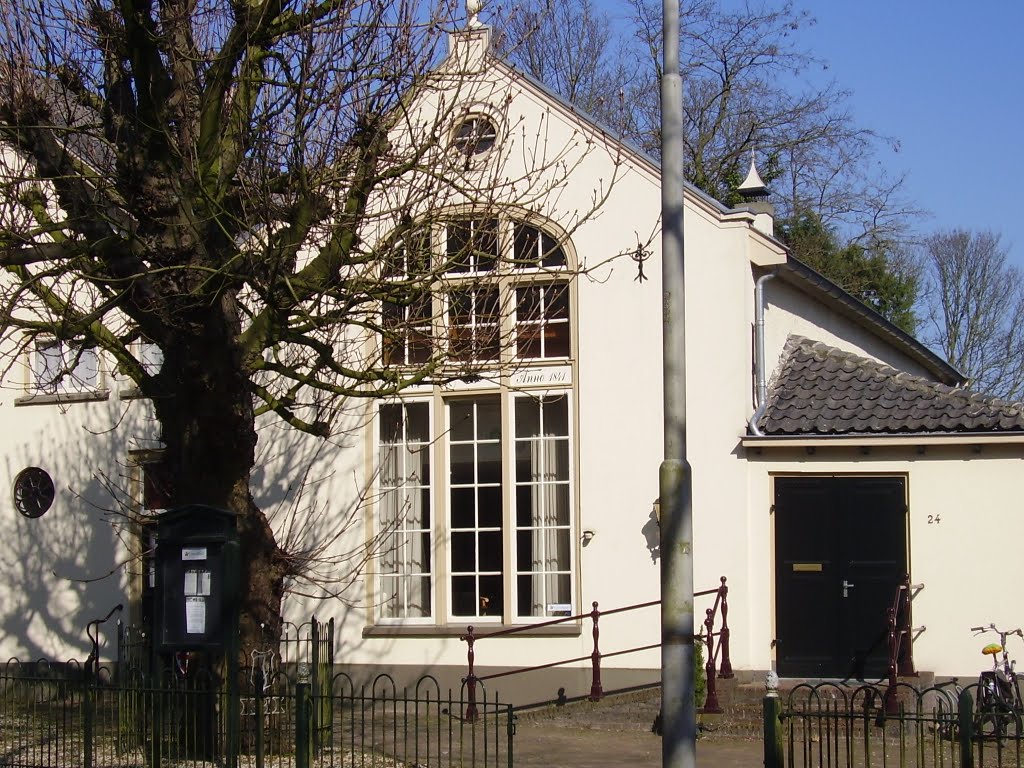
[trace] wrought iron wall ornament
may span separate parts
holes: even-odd
[[[35,519],[42,516],[52,505],[55,498],[55,486],[49,474],[44,470],[38,467],[27,467],[17,474],[13,486],[13,498],[15,506],[20,513],[26,517]]]
[[[651,257],[652,252],[644,248],[639,244],[631,256],[632,260],[637,263],[638,273],[635,280],[641,283],[648,278],[644,272],[644,263]]]

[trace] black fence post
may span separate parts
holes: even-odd
[[[93,762],[93,741],[95,725],[94,718],[94,682],[96,678],[95,666],[99,661],[90,656],[86,663],[84,678],[83,695],[83,736],[84,768],[92,768]]]
[[[783,731],[781,721],[782,703],[777,690],[778,679],[774,672],[770,672],[766,681],[766,694],[763,699],[764,749],[764,768],[784,768],[784,752]]]
[[[295,712],[296,768],[310,768],[312,761],[312,751],[311,726],[312,706],[310,686],[307,670],[301,664],[299,674],[299,680],[296,685],[296,693]]]
[[[256,768],[264,768],[265,752],[264,741],[264,690],[265,678],[262,668],[256,668],[254,676],[255,680],[254,691],[254,705],[255,715],[253,731]]]
[[[973,699],[970,691],[964,690],[959,693],[958,704],[958,736],[960,747],[960,768],[974,768],[973,740]]]

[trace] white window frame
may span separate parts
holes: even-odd
[[[573,401],[572,390],[566,389],[510,394],[510,434],[513,465],[510,469],[511,480],[512,581],[513,617],[516,622],[542,621],[581,612],[576,602],[576,539],[574,436]],[[549,444],[544,435],[519,437],[519,409],[527,400],[538,400],[542,403],[565,397],[566,435],[553,435]],[[556,456],[546,456],[547,461],[554,459],[556,472],[559,460],[565,460],[566,477],[519,479],[518,474],[518,448],[520,444],[540,446],[546,444],[556,447]],[[544,490],[565,489],[566,523],[553,523],[537,515],[551,514],[546,508],[532,510],[533,516],[530,525],[520,525],[520,489],[531,489],[532,494],[541,496],[537,501],[546,506]],[[520,532],[547,532],[545,536],[531,542],[535,549],[529,554],[532,560],[550,561],[552,547],[564,547],[568,560],[564,568],[533,570],[520,570]],[[520,612],[520,579],[524,576],[532,577],[533,586],[539,584],[544,593],[543,610],[538,614]],[[551,576],[568,578],[568,601],[554,599],[549,592]],[[559,446],[564,447],[564,456],[558,456]],[[544,411],[541,407],[541,429],[543,429]],[[553,467],[543,467],[549,473]]]
[[[428,317],[413,317],[413,307],[383,301],[380,308],[380,355],[384,366],[415,367],[440,354],[456,367],[471,364],[489,365],[497,362],[571,360],[574,350],[571,271],[568,247],[541,226],[514,216],[474,216],[462,212],[432,226],[431,234],[423,238],[432,262],[422,265],[428,275],[433,271]],[[562,285],[569,309],[566,318],[548,318],[542,306],[541,317],[525,321],[518,317],[520,290],[546,290]],[[473,233],[492,222],[494,226],[495,260],[491,264],[488,250],[485,264],[476,252],[465,254],[460,266],[452,266],[458,255],[449,251],[450,235],[456,226]],[[414,231],[396,242],[392,255],[395,260],[384,267],[383,278],[398,285],[413,278],[409,272],[410,260],[404,240],[424,230]],[[543,336],[546,328],[565,325],[566,354],[550,354]],[[519,332],[531,326],[540,339],[541,354],[520,354]],[[497,313],[495,319],[481,312],[480,295],[488,290],[496,291]],[[471,309],[461,322],[455,322],[455,296],[471,296]],[[531,258],[522,259],[518,234],[523,227],[536,234],[528,238]],[[416,355],[414,347],[421,340],[427,351]],[[479,343],[493,332],[497,343]],[[476,354],[482,348],[487,354]]]
[[[40,395],[50,395],[95,393],[100,391],[102,383],[102,373],[98,351],[94,348],[83,348],[55,338],[36,338],[31,349],[31,392]]]
[[[443,403],[446,436],[445,446],[445,484],[447,537],[446,546],[448,619],[452,623],[471,621],[479,623],[501,623],[508,611],[504,601],[508,576],[505,568],[509,544],[504,496],[508,477],[508,466],[506,445],[507,433],[503,397],[500,391],[481,391],[470,396],[446,398]],[[456,438],[458,431],[451,420],[452,405],[479,402],[492,399],[498,408],[498,422],[500,433],[497,438],[480,437],[476,432],[478,406],[473,406],[474,431],[470,440]],[[472,482],[452,483],[453,472],[452,457],[456,448],[471,448],[474,456]],[[473,614],[456,614],[455,579],[474,579],[473,598],[477,603],[477,612]],[[453,491],[469,491],[473,494],[474,525],[455,526]],[[472,570],[461,569],[456,571],[455,554],[457,537],[473,537],[474,565]],[[500,475],[497,483],[480,480],[480,453],[496,451],[500,462]],[[501,562],[498,568],[483,568],[481,562],[482,539],[496,535],[500,537],[499,553]],[[496,490],[499,501],[496,524],[481,524],[481,497]],[[496,606],[490,602],[493,596],[485,593],[481,583],[483,579],[493,581],[496,575],[500,584],[500,596],[496,601],[501,607],[500,613],[495,614]]]
[[[460,211],[431,227],[432,310],[431,355],[447,355],[453,368],[469,363],[497,366],[503,373],[483,380],[432,386],[379,404],[375,420],[373,455],[378,467],[383,461],[381,434],[383,405],[427,403],[432,477],[429,482],[432,558],[430,564],[431,615],[427,617],[383,616],[382,601],[386,590],[382,564],[377,564],[370,589],[374,624],[423,624],[464,628],[465,624],[521,624],[540,623],[581,610],[577,593],[579,580],[578,511],[576,507],[575,386],[573,374],[536,382],[537,389],[524,389],[503,371],[570,369],[576,344],[574,331],[577,318],[573,301],[571,246],[538,223],[517,216],[477,216]],[[566,477],[552,483],[516,480],[516,443],[541,443],[540,435],[516,441],[517,402],[525,397],[565,398],[566,435],[555,435],[560,457],[566,456]],[[563,581],[538,588],[533,581],[525,588],[542,590],[543,609],[532,600],[521,615],[519,578],[534,577],[532,562],[519,570],[519,534],[533,546],[538,532],[555,532],[558,544],[555,566],[535,574],[543,581],[568,577],[568,597]],[[496,441],[454,439],[450,415],[455,402],[492,397],[499,408],[501,437]],[[449,235],[451,225],[472,226],[495,220],[496,261],[492,264],[470,256],[458,270],[450,269]],[[498,483],[453,483],[453,447],[484,445],[501,456],[501,474]],[[568,521],[564,524],[529,523],[519,526],[516,493],[520,488],[555,489],[567,507]],[[517,318],[519,290],[565,290],[566,318],[549,318],[541,300],[538,316],[527,322]],[[452,294],[495,290],[498,309],[496,323],[471,311],[459,325],[453,324]],[[542,340],[538,355],[520,355],[519,332],[525,326],[534,326],[541,335],[550,324],[565,325],[566,354],[550,354]],[[494,328],[499,340],[496,355],[452,354],[453,327],[459,328],[465,347],[479,348],[478,330]],[[455,591],[473,592],[470,598],[459,598],[462,611],[496,588],[493,582],[481,588],[481,578],[500,582],[500,612],[491,604],[487,613],[476,604],[474,613],[456,614]],[[453,527],[456,508],[453,490],[474,494],[472,524],[463,517],[458,528]],[[381,492],[372,512],[372,530],[378,535],[386,518]],[[384,278],[398,282],[410,279],[400,268],[409,260],[405,254],[395,267],[385,270]],[[499,505],[501,514],[480,519],[481,497]],[[474,563],[454,562],[460,536],[466,543],[462,553],[473,550]],[[480,536],[500,536],[500,568],[493,544]],[[457,579],[473,578],[473,590],[463,590]],[[474,453],[474,478],[480,473],[479,455]],[[515,251],[525,243],[529,258]],[[408,355],[390,365],[410,364]],[[482,552],[494,563],[479,560]],[[521,226],[537,232],[523,234]],[[386,488],[379,478],[377,489]]]
[[[430,399],[409,398],[381,402],[377,409],[375,443],[375,461],[378,467],[378,494],[373,523],[373,534],[380,548],[374,575],[373,601],[375,621],[380,624],[421,624],[437,625],[437,549],[438,531],[435,480],[435,464],[437,460],[434,407]],[[429,558],[429,569],[417,573],[385,572],[384,565],[389,554],[385,546],[396,533],[381,531],[386,501],[385,494],[409,486],[405,484],[386,487],[381,456],[384,445],[383,422],[381,411],[383,407],[397,407],[402,409],[404,419],[408,406],[424,406],[427,413],[427,440],[415,443],[428,452],[428,473],[413,489],[421,491],[427,489],[426,499],[429,507],[428,528],[414,528],[396,527],[398,537],[426,532],[429,537],[425,550]],[[428,616],[386,615],[384,610],[390,594],[386,585],[388,579],[395,579],[405,587],[409,579],[428,578],[427,590],[429,597]],[[407,428],[403,422],[403,438],[408,438]],[[409,441],[404,439],[401,445],[407,445]]]
[[[571,358],[573,346],[572,331],[571,286],[568,279],[546,279],[527,282],[520,282],[513,285],[513,298],[514,356],[519,361],[555,360],[566,360]],[[546,331],[556,326],[565,326],[566,354],[549,353]],[[521,316],[520,291],[539,291],[540,300],[537,305],[537,317],[527,319]],[[560,290],[564,292],[567,309],[565,317],[548,317],[548,310],[551,305],[551,290]],[[534,355],[523,354],[521,348],[521,337],[522,333],[531,333],[538,340],[540,354]]]

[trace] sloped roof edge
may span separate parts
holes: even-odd
[[[809,293],[829,296],[838,303],[837,309],[851,320],[881,336],[933,374],[941,382],[952,386],[965,384],[966,377],[914,337],[888,320],[830,280],[789,254],[786,263],[780,268],[780,276],[795,287]],[[569,101],[529,74],[521,71],[489,48],[484,57],[486,64],[502,70],[506,75],[521,81],[543,98],[572,118],[583,122],[607,140],[614,143],[660,178],[662,165],[659,160],[630,141],[617,136],[617,132],[592,115],[572,105]],[[689,182],[684,182],[684,191],[723,218],[743,216],[751,219],[751,230],[779,245],[789,253],[788,247],[776,238],[763,233],[752,226],[753,216],[748,210],[729,207]],[[441,69],[452,55],[451,47],[437,69]]]
[[[661,174],[661,164],[659,160],[632,142],[621,137],[617,131],[586,111],[580,109],[535,77],[518,69],[489,47],[484,56],[485,66],[497,68],[512,78],[521,81],[538,95],[555,106],[572,119],[581,121],[596,133],[621,148],[624,152],[643,165],[660,178]],[[742,213],[750,216],[749,212],[729,207],[689,182],[684,182],[684,190],[690,195],[716,211],[720,215],[724,216]],[[453,45],[450,41],[448,52],[433,70],[441,72],[453,57]],[[459,30],[451,35],[459,35]]]
[[[968,378],[921,342],[824,276],[790,254],[785,264],[779,267],[779,276],[788,283],[805,292],[829,297],[835,301],[836,307],[842,314],[860,325],[868,328],[906,354],[934,375],[939,382],[951,386],[959,386],[965,384]]]
[[[792,334],[787,341],[782,360],[772,377],[768,405],[762,418],[761,429],[765,435],[808,437],[835,435],[898,435],[952,433],[1024,433],[1024,406],[961,388],[935,382],[834,346]]]

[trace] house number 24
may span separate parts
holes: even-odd
[[[927,517],[927,522],[929,525],[936,524],[936,525],[941,523],[941,514],[928,514]]]

